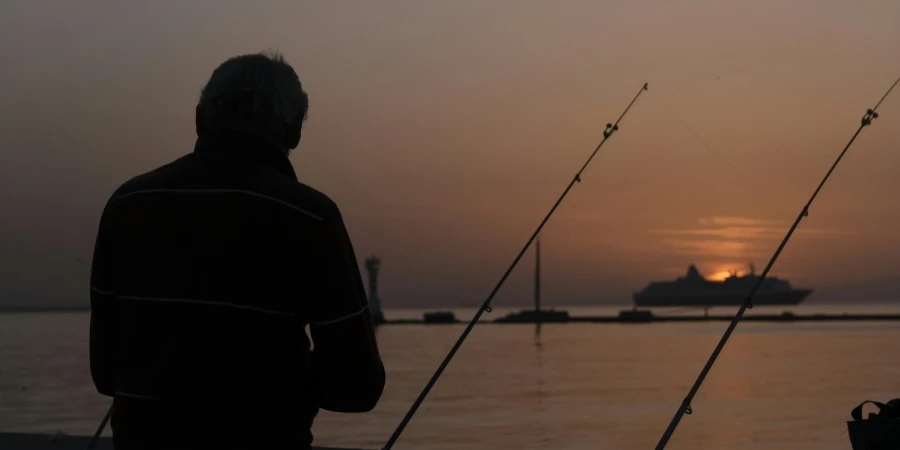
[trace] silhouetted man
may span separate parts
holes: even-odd
[[[116,448],[279,448],[304,449],[312,444],[310,428],[319,408],[340,412],[371,411],[381,396],[385,376],[355,255],[337,206],[327,196],[299,182],[287,156],[298,144],[309,101],[294,70],[278,54],[256,54],[231,58],[216,69],[202,91],[196,111],[197,142],[192,153],[127,182],[114,193],[104,209],[95,246],[91,280],[90,364],[97,391],[114,398],[111,424]],[[314,350],[304,329],[309,324]]]

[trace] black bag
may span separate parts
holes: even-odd
[[[852,421],[847,422],[850,441],[853,450],[900,450],[900,398],[889,401],[885,404],[873,401],[866,401],[854,408],[851,412]],[[870,413],[866,419],[862,418],[863,406],[870,402],[879,409],[877,413]]]

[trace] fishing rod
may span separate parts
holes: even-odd
[[[874,107],[867,110],[861,120],[861,124],[841,152],[798,215],[782,241],[771,258],[746,299],[729,325],[685,398],[656,446],[656,450],[663,450],[685,414],[692,414],[691,402],[705,379],[746,310],[753,307],[752,303],[764,280],[802,219],[809,215],[809,208],[828,179],[862,130],[871,124],[878,116],[877,109],[900,81],[899,77]]]
[[[438,379],[478,321],[484,312],[491,312],[491,302],[497,293],[539,233],[574,185],[581,180],[581,175],[596,154],[613,133],[619,129],[618,125],[643,92],[648,90],[648,84],[644,83],[642,87],[619,117],[615,123],[608,123],[603,133],[603,138],[580,169],[575,175],[556,202],[543,219],[484,302],[480,307],[424,388],[385,445],[382,450],[391,449]]]
[[[106,414],[88,445],[87,450],[93,450],[97,444],[102,433],[105,428],[111,417],[112,411],[112,407],[111,405]]]

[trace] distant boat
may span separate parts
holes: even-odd
[[[633,294],[634,305],[638,307],[694,307],[737,306],[744,302],[758,279],[751,264],[749,274],[739,276],[735,271],[722,281],[705,280],[694,265],[690,266],[685,276],[677,278],[673,281],[657,281],[649,283],[643,290]],[[789,281],[767,276],[753,300],[753,305],[798,305],[812,293],[812,289],[793,289]]]

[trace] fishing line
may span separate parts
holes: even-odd
[[[754,184],[749,181],[747,177],[720,152],[715,149],[688,123],[677,114],[666,103],[662,101],[660,97],[654,93],[650,93],[650,96],[664,109],[683,125],[682,126],[700,142],[705,146],[705,148],[722,160],[731,170],[741,178],[748,187],[770,206],[775,205],[775,209],[782,209],[774,203]]]
[[[487,298],[482,304],[424,388],[389,439],[382,450],[389,450],[395,443],[434,385],[484,312],[491,312],[491,302],[506,280],[554,212],[575,184],[581,181],[581,175],[596,154],[613,133],[619,129],[618,125],[643,92],[649,89],[646,82],[616,121],[615,123],[607,125],[603,133],[603,139],[593,151],[579,171],[575,175],[556,202],[540,223]]]
[[[871,125],[872,121],[878,117],[877,109],[900,81],[899,77],[874,107],[867,110],[861,120],[861,124],[841,152],[795,220],[758,279],[750,293],[727,328],[708,360],[659,441],[656,450],[663,450],[680,422],[684,414],[692,414],[691,403],[693,399],[746,310],[752,307],[752,302],[767,275],[801,221],[809,214],[809,208],[828,179],[857,137],[865,127]]]

